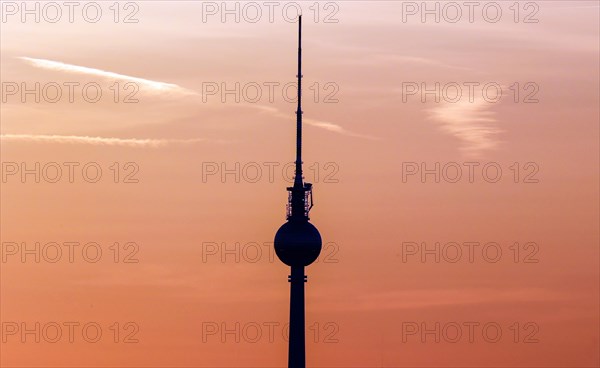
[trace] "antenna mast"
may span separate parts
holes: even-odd
[[[301,66],[302,56],[302,17],[300,14],[299,19],[298,52],[297,91],[297,109],[296,113],[297,121],[296,144],[295,176],[293,187],[286,188],[289,192],[287,211],[287,220],[309,220],[308,214],[313,205],[312,192],[312,184],[303,182],[302,163],[302,115],[301,100],[302,90],[301,86],[302,74]]]
[[[302,75],[301,68],[302,54],[301,43],[302,21],[302,17],[300,14],[299,19],[298,49],[298,61],[297,84],[297,109],[296,113],[297,121],[296,154],[296,161],[295,186],[297,181],[301,186],[302,182],[302,162],[301,158],[302,142],[302,115],[301,102],[302,92],[301,85]]]

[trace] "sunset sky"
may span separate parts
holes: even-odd
[[[1,1],[1,195],[0,366],[7,367],[284,367],[287,361],[286,325],[289,313],[289,269],[275,257],[271,242],[284,219],[290,163],[294,158],[297,31],[297,8],[303,13],[304,175],[315,186],[311,219],[324,239],[320,260],[306,269],[306,323],[307,367],[596,367],[600,365],[599,232],[600,10],[598,1],[476,2],[472,3],[373,1],[228,2],[228,14],[222,2],[181,1],[75,2],[71,20],[65,3],[27,2],[31,15],[19,2]]]

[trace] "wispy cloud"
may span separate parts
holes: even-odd
[[[102,137],[63,135],[42,135],[20,134],[2,134],[0,138],[3,141],[25,142],[48,143],[86,144],[104,146],[117,146],[137,148],[147,147],[152,148],[158,148],[171,145],[184,144],[191,144],[204,141],[204,139],[148,139],[126,138]]]
[[[380,138],[372,136],[356,133],[352,131],[346,129],[337,124],[325,121],[312,119],[305,119],[302,121],[307,124],[336,133],[349,136],[367,139],[373,140],[377,140]]]
[[[200,96],[199,92],[183,88],[178,85],[139,78],[93,68],[68,64],[56,61],[26,57],[18,57],[23,60],[38,68],[74,73],[92,75],[114,80],[123,80],[133,82],[153,92],[162,93],[177,93]],[[349,136],[370,139],[378,139],[374,137],[357,133],[350,131],[335,123],[313,119],[304,119],[304,123],[332,132]],[[47,140],[51,137],[53,142],[75,143],[76,136],[59,136],[62,137],[70,137],[69,140],[65,139],[59,139],[58,136],[40,136],[18,135],[22,141],[27,137],[46,137],[37,139],[38,141]],[[289,118],[289,114],[283,114],[275,107],[260,105],[249,105],[252,107],[275,116]],[[138,141],[142,144],[158,146],[162,140],[133,140],[132,147]],[[92,143],[94,139],[100,140],[106,138],[88,137],[78,137],[87,140],[86,143]],[[98,143],[110,145],[112,141],[108,141],[105,143]],[[13,135],[13,141],[17,135]]]
[[[35,67],[45,69],[73,73],[91,75],[113,80],[120,80],[133,82],[139,85],[140,87],[152,92],[169,93],[197,94],[197,92],[186,89],[175,84],[161,82],[140,78],[83,66],[74,65],[56,61],[26,57],[18,57],[18,58],[27,62]]]
[[[462,141],[462,145],[460,149],[466,156],[477,157],[481,155],[485,150],[493,149],[497,146],[498,142],[495,136],[502,131],[496,125],[495,112],[489,110],[494,105],[481,97],[476,97],[472,100],[464,99],[454,103],[443,101],[437,106],[428,110],[429,118],[441,123],[441,129],[446,132],[458,138]],[[476,96],[481,96],[481,93],[476,93]]]

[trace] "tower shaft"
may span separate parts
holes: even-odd
[[[305,305],[304,283],[306,282],[306,277],[304,274],[304,266],[291,266],[290,287],[290,313],[289,336],[289,345],[288,368],[305,368]]]

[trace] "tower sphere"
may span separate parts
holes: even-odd
[[[319,232],[316,227],[307,221],[301,220],[292,220],[283,224],[276,233],[274,241],[274,247],[277,255],[282,262],[289,266],[307,266],[314,262],[318,257],[321,251],[322,245],[322,240]]]

